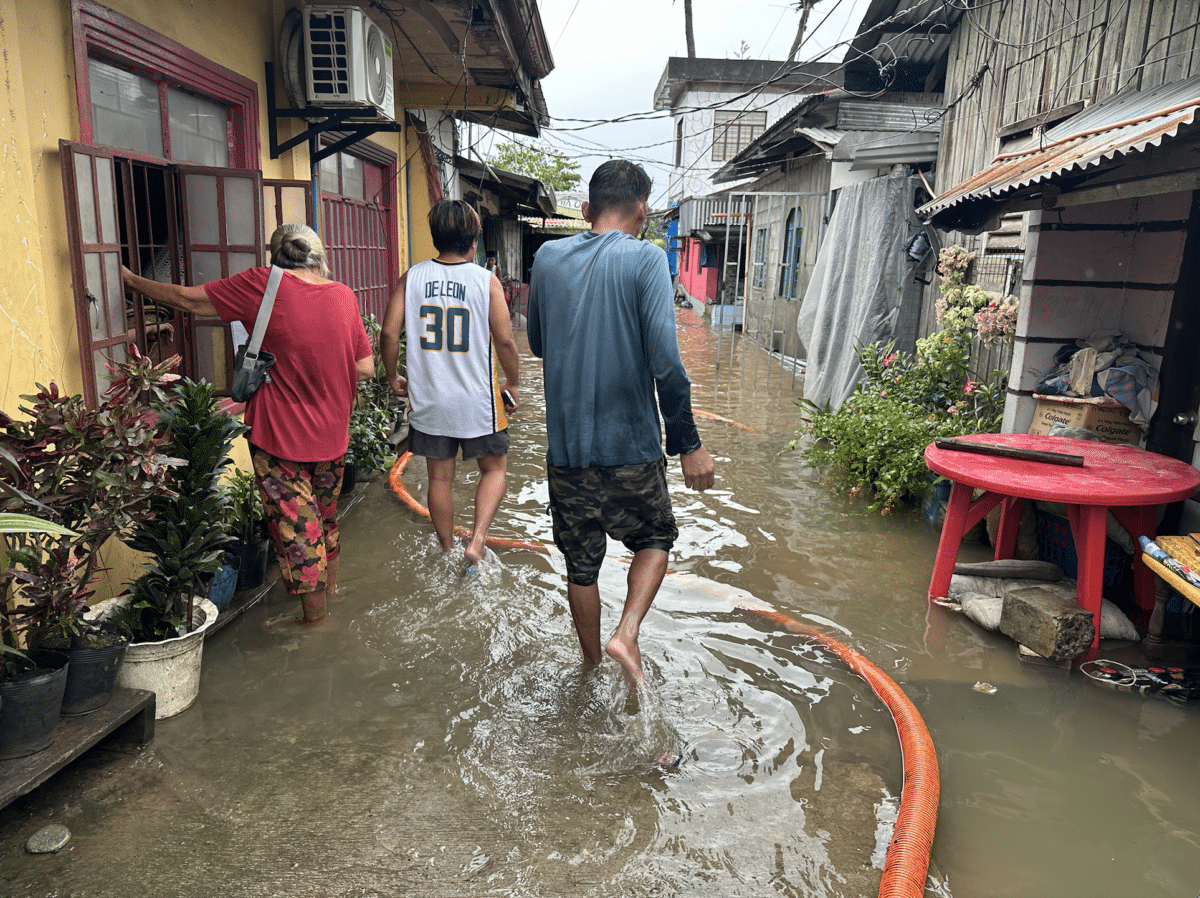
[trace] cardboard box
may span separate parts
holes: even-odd
[[[1087,429],[1101,435],[1106,441],[1138,445],[1144,432],[1139,426],[1129,420],[1129,410],[1117,401],[1103,397],[1095,398],[1078,398],[1063,396],[1048,396],[1034,393],[1037,403],[1032,424],[1028,434],[1049,434],[1052,427],[1057,424]]]

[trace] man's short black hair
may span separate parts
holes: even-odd
[[[589,205],[592,219],[608,211],[630,212],[638,201],[648,199],[652,186],[652,180],[641,165],[625,160],[608,160],[595,170],[589,183]]]
[[[434,246],[441,253],[466,254],[482,230],[479,215],[467,201],[443,199],[434,204],[429,213],[428,218]]]

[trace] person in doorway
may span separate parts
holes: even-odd
[[[499,280],[493,273],[472,263],[481,226],[477,212],[464,200],[441,200],[431,208],[428,219],[438,257],[413,266],[401,278],[391,296],[383,318],[380,341],[386,375],[395,394],[409,397],[409,451],[426,459],[429,482],[429,511],[441,548],[446,553],[454,547],[453,487],[457,455],[476,462],[481,476],[475,494],[474,525],[464,549],[468,570],[485,558],[487,533],[504,495],[508,441],[506,412],[517,407],[519,382],[518,353]],[[406,377],[397,371],[399,339],[407,331]],[[507,380],[503,387],[499,384],[496,369],[497,358]]]
[[[547,463],[554,541],[566,558],[568,603],[586,663],[602,661],[598,575],[609,535],[634,552],[622,615],[604,650],[620,664],[633,687],[644,681],[638,633],[666,572],[669,552],[678,534],[668,494],[659,410],[665,423],[667,455],[679,454],[686,486],[701,491],[714,485],[713,461],[702,445],[692,417],[689,380],[681,359],[676,335],[672,286],[665,254],[658,246],[635,238],[647,216],[651,180],[640,165],[616,159],[602,164],[593,175],[583,213],[592,230],[545,244],[536,254],[530,288],[528,335],[531,351],[543,360],[548,442]]]
[[[299,597],[303,612],[295,621],[303,627],[329,627],[328,597],[336,593],[340,544],[336,514],[349,435],[349,420],[358,381],[374,376],[374,358],[354,293],[346,285],[330,280],[325,251],[318,235],[304,224],[282,224],[270,238],[271,263],[285,270],[261,347],[276,357],[269,378],[249,400],[245,413],[252,464],[283,580],[289,593]],[[271,269],[262,267],[196,287],[148,280],[122,267],[124,286],[153,300],[192,314],[242,322],[248,331],[253,329]]]
[[[488,252],[485,267],[491,274],[495,276],[500,283],[503,283],[502,271],[495,252]]]

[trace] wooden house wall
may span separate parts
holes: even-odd
[[[999,152],[999,131],[1006,126],[1081,101],[1092,103],[1127,90],[1140,90],[1200,75],[1200,30],[1196,0],[1061,0],[1051,4],[1040,0],[1010,0],[969,11],[957,29],[949,51],[945,96],[947,108],[935,187],[939,193],[986,167]]]

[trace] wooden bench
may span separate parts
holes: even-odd
[[[0,762],[0,809],[34,789],[109,735],[122,742],[144,745],[153,738],[155,726],[155,693],[145,690],[126,689],[118,687],[104,706],[86,714],[61,718],[55,730],[53,742],[47,748],[25,757]]]

